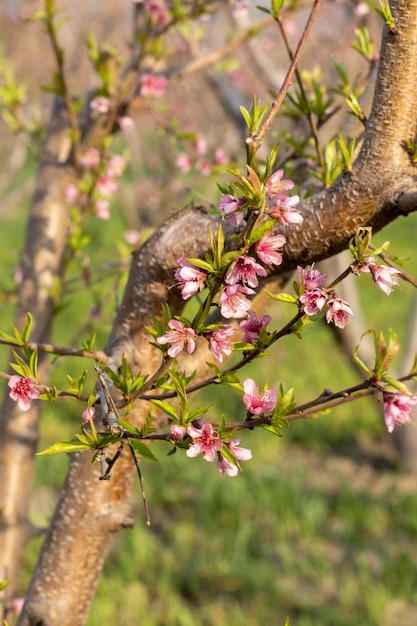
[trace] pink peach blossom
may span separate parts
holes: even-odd
[[[228,319],[233,318],[242,318],[246,317],[247,313],[251,306],[251,301],[245,296],[255,294],[254,290],[241,285],[236,284],[234,285],[226,285],[219,297],[219,301],[221,313],[222,316]]]
[[[140,92],[143,97],[151,96],[156,97],[161,97],[165,94],[168,83],[168,81],[165,76],[146,73],[141,76],[141,87]]]
[[[225,284],[232,285],[239,283],[246,285],[253,288],[257,287],[259,283],[258,276],[264,277],[268,274],[267,270],[253,259],[253,257],[242,255],[236,259],[231,270],[228,273],[225,279]]]
[[[71,204],[75,202],[82,194],[82,193],[76,184],[70,183],[65,188],[64,192],[65,202],[69,204]]]
[[[8,397],[17,402],[20,410],[25,411],[29,410],[30,406],[31,400],[39,398],[39,391],[35,388],[36,382],[29,378],[24,378],[17,375],[12,375],[8,381],[8,385],[11,390]]]
[[[187,300],[200,291],[205,288],[205,281],[207,277],[206,273],[190,263],[185,258],[177,258],[178,267],[174,275],[178,282],[178,286],[181,290],[182,299]]]
[[[92,421],[95,417],[95,409],[93,406],[88,408],[88,407],[84,410],[82,414],[82,418],[85,423],[88,423],[92,418]]]
[[[169,23],[171,18],[165,3],[160,0],[149,0],[145,2],[145,10],[148,14],[151,20],[160,26],[164,26]]]
[[[224,166],[228,164],[230,160],[222,148],[217,148],[214,155],[214,161],[217,165]]]
[[[207,153],[207,140],[201,135],[199,135],[194,142],[194,147],[198,155],[203,156]]]
[[[132,229],[124,232],[124,237],[127,243],[133,247],[137,247],[140,242],[140,233],[137,229]]]
[[[347,303],[337,296],[332,296],[328,302],[326,314],[326,319],[327,323],[333,322],[336,327],[340,328],[344,328],[349,319],[349,315],[353,315],[351,308]]]
[[[229,338],[237,331],[234,327],[230,325],[224,325],[224,326],[212,332],[209,336],[209,346],[212,353],[215,358],[221,363],[223,362],[225,356],[230,356],[233,350],[232,345],[233,345]]]
[[[212,424],[204,423],[201,429],[198,429],[191,425],[187,426],[187,433],[192,440],[192,443],[186,452],[186,455],[191,458],[196,456],[201,453],[203,453],[203,459],[210,462],[214,462],[216,458],[216,453],[219,452],[223,444],[217,432],[213,430]]]
[[[230,460],[225,457],[219,452],[217,462],[217,469],[220,476],[227,475],[230,477],[235,477],[239,474],[239,469],[237,465],[233,464]]]
[[[167,352],[171,358],[175,358],[185,348],[190,355],[195,350],[195,342],[196,336],[195,331],[191,328],[186,326],[178,320],[173,319],[169,321],[168,326],[172,330],[157,338],[157,343],[162,345],[170,342],[171,346]]]
[[[262,237],[255,245],[255,251],[261,261],[268,265],[274,265],[279,266],[282,262],[282,254],[276,251],[282,248],[286,242],[286,237],[281,234],[273,235],[269,234]]]
[[[394,286],[399,284],[399,276],[400,272],[398,269],[388,266],[376,264],[369,264],[369,269],[372,277],[372,281],[387,295],[391,295],[390,294]]]
[[[204,176],[209,176],[211,172],[211,162],[204,158],[199,158],[196,162],[195,166],[197,170],[198,171]]]
[[[100,155],[99,151],[95,148],[91,148],[85,152],[80,159],[80,162],[84,169],[90,171],[96,169],[100,162]]]
[[[283,168],[274,172],[270,177],[265,186],[266,188],[267,194],[270,199],[274,199],[282,196],[283,192],[286,192],[294,188],[294,182],[289,179],[283,179],[284,172]]]
[[[116,119],[117,122],[121,131],[127,134],[128,133],[132,131],[135,126],[135,122],[131,117],[127,116],[123,116]]]
[[[384,410],[384,417],[386,426],[389,433],[392,433],[396,425],[401,425],[409,423],[411,420],[410,418],[413,408],[417,403],[417,396],[403,394],[401,393],[390,393],[386,392],[383,394]]]
[[[127,164],[126,158],[121,155],[114,155],[109,158],[107,165],[107,174],[110,178],[122,176]]]
[[[316,289],[321,289],[325,282],[327,277],[326,274],[321,274],[319,270],[315,269],[314,266],[307,266],[304,268],[297,266],[297,280],[300,285],[303,285],[305,291],[310,291]]]
[[[245,333],[242,339],[242,342],[247,343],[254,345],[257,341],[262,328],[268,326],[272,318],[268,315],[264,315],[259,319],[257,315],[254,311],[250,311],[247,319],[240,322],[239,326]]]
[[[300,301],[303,305],[303,309],[305,314],[309,316],[313,316],[323,309],[326,303],[327,299],[327,295],[325,291],[319,289],[315,289],[310,291],[306,292],[300,296]]]
[[[170,426],[170,435],[175,439],[179,440],[183,440],[186,435],[186,428],[177,424],[174,424]]]
[[[94,215],[98,219],[105,220],[109,220],[110,218],[110,210],[109,212],[110,203],[106,200],[102,199],[98,199],[95,203],[93,210]]]
[[[108,113],[110,110],[110,103],[108,99],[102,96],[98,96],[96,97],[90,101],[90,107],[92,110],[102,114]]]
[[[243,198],[239,199],[232,195],[228,194],[222,194],[219,202],[217,206],[222,213],[226,216],[229,222],[233,226],[239,226],[244,216],[244,212],[240,210],[243,205],[245,201]]]
[[[274,205],[267,211],[271,217],[278,220],[282,224],[301,224],[303,221],[303,217],[299,211],[294,208],[298,203],[300,199],[298,195],[296,195],[289,197],[279,193],[275,199]]]
[[[98,178],[97,183],[97,189],[99,193],[103,196],[108,197],[112,196],[116,191],[119,185],[115,181],[113,177],[106,174],[103,174]]]
[[[261,393],[259,392],[253,379],[247,378],[243,384],[244,392],[243,401],[249,414],[260,416],[266,414],[274,409],[277,401],[278,391],[276,388],[272,388]]]
[[[191,162],[190,158],[185,152],[181,152],[177,157],[175,161],[175,164],[181,172],[185,174],[189,172],[191,169]]]

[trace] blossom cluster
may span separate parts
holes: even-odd
[[[295,208],[300,199],[298,195],[288,195],[288,192],[294,188],[294,182],[289,179],[283,179],[284,174],[284,170],[281,169],[274,172],[265,184],[265,189],[267,197],[272,203],[267,206],[266,211],[267,215],[276,220],[282,224],[300,224],[303,220],[302,216],[299,211]],[[245,215],[243,208],[246,202],[246,198],[239,198],[230,194],[222,194],[218,207],[221,212],[228,220],[232,226],[239,226]]]
[[[262,335],[266,345],[271,334],[267,329],[272,319],[267,314],[259,318],[251,308],[250,296],[254,295],[261,279],[267,276],[272,266],[278,266],[282,263],[286,237],[282,234],[275,234],[272,230],[252,239],[253,243],[232,261],[221,276],[210,269],[210,264],[206,262],[195,265],[189,260],[180,257],[174,277],[185,301],[209,287],[210,305],[219,307],[222,318],[239,320],[240,340],[243,344],[257,345]],[[340,277],[329,287],[325,286],[326,276],[313,266],[297,267],[296,294],[300,312],[309,317],[322,313],[327,322],[343,329],[353,313],[350,305],[339,297],[333,288],[344,276]],[[264,189],[265,201],[262,212],[269,222],[291,225],[301,224],[303,217],[296,208],[300,197],[288,195],[294,186],[293,181],[284,178],[284,170],[277,170],[260,186]],[[188,428],[185,433],[192,441],[187,453],[191,457],[204,451],[204,459],[212,461],[218,458],[219,473],[237,475],[237,466],[221,455],[222,446],[226,445],[208,423],[202,429],[193,426]],[[167,353],[173,359],[184,350],[192,354],[196,345],[197,333],[187,321],[169,320],[169,331],[156,338],[160,345],[168,344]],[[347,271],[355,274],[370,273],[374,283],[387,295],[399,281],[399,270],[376,263],[373,256],[360,255]],[[392,432],[395,425],[409,422],[412,409],[417,402],[417,396],[388,392],[384,392],[384,416],[388,431]],[[230,324],[219,324],[215,329],[202,327],[198,333],[206,338],[214,358],[220,363],[233,352],[234,336],[238,329]],[[243,386],[243,400],[249,415],[261,416],[274,409],[277,401],[277,389],[267,389],[260,393],[252,379],[247,379]],[[218,206],[221,213],[234,227],[238,227],[251,211],[260,211],[252,208],[250,199],[223,193]],[[212,293],[213,277],[221,280],[222,286]],[[244,459],[235,454],[237,462]]]
[[[110,218],[110,199],[114,195],[118,188],[118,184],[117,179],[121,177],[127,164],[125,157],[118,155],[107,156],[102,154],[95,148],[90,148],[84,153],[80,159],[80,164],[84,171],[84,175],[79,184],[72,183],[67,185],[64,192],[65,200],[68,204],[74,204],[81,201],[87,197],[92,199],[92,212],[98,219],[107,220]],[[107,111],[105,103],[109,104],[106,98],[101,97],[97,97],[90,104],[93,109],[102,113]],[[120,118],[119,123],[121,127],[127,128],[129,118]]]
[[[248,296],[254,295],[260,279],[268,276],[270,266],[279,266],[282,262],[282,249],[286,242],[285,235],[269,232],[256,241],[251,250],[255,256],[247,253],[239,255],[229,267],[223,279],[224,285],[218,296],[218,304],[222,317],[226,319],[242,319],[240,326],[244,334],[243,341],[254,345],[263,327],[271,321],[268,315],[259,320],[254,312],[250,310],[252,305]],[[302,217],[293,207],[299,200],[298,195],[291,198],[286,194],[295,186],[292,181],[283,179],[283,170],[277,170],[267,181],[265,187],[267,196],[274,201],[275,213],[278,205],[287,208],[287,212],[288,222],[297,223],[302,222]],[[183,299],[187,300],[207,287],[208,273],[184,258],[179,258],[175,278]],[[186,324],[178,320],[171,320],[168,325],[170,330],[156,339],[160,345],[171,344],[166,353],[174,359],[184,349],[190,353],[194,352],[196,335],[195,331]],[[232,351],[231,338],[236,331],[231,325],[225,324],[212,331],[204,333],[212,353],[221,364],[225,356],[229,356]],[[241,218],[236,219],[236,213],[225,214],[233,218],[233,224],[240,223]],[[219,203],[219,210],[224,210],[224,194]],[[242,203],[235,198],[232,202]]]
[[[326,274],[321,274],[320,271],[311,266],[305,268],[297,267],[297,278],[301,294],[299,300],[303,307],[304,313],[308,316],[314,316],[324,309],[327,303],[326,318],[327,324],[332,322],[339,328],[344,328],[349,318],[353,313],[349,305],[344,301],[333,291],[329,294],[323,287],[326,278]]]
[[[399,284],[399,276],[400,272],[398,269],[391,267],[375,263],[375,257],[370,256],[365,258],[362,262],[356,266],[355,271],[362,273],[370,273],[372,280],[382,292],[389,296],[394,286]]]
[[[192,440],[185,454],[191,458],[203,453],[203,459],[209,462],[214,462],[217,458],[217,468],[221,477],[225,474],[231,477],[237,476],[240,469],[240,462],[250,460],[252,456],[251,449],[240,447],[241,439],[224,440],[211,424],[206,422],[201,423],[197,420],[186,427],[175,424],[170,427],[170,436],[176,440],[183,440],[187,437]],[[259,417],[271,413],[275,408],[278,395],[277,389],[267,389],[260,393],[253,379],[246,379],[243,384],[243,401],[249,417],[253,415]]]
[[[190,144],[190,149],[186,151],[182,150],[177,156],[175,163],[181,173],[186,174],[193,168],[203,176],[209,176],[216,167],[224,167],[230,162],[228,157],[222,148],[216,148],[211,160],[208,158],[209,147],[206,138],[199,133]]]

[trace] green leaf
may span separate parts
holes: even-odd
[[[10,583],[11,581],[8,579],[4,579],[6,580],[0,581],[0,592],[4,590]]]
[[[269,15],[271,15],[271,11],[265,7],[263,7],[259,5],[257,5],[256,8],[260,11],[265,13]]]
[[[34,350],[30,356],[29,365],[29,366],[31,373],[31,378],[36,381],[37,381],[38,377],[37,374],[38,354],[37,350]]]
[[[260,240],[263,236],[269,233],[272,229],[276,222],[276,220],[267,220],[249,234],[248,243],[253,244]]]
[[[96,334],[97,333],[93,332],[90,337],[81,344],[82,349],[88,351],[94,351],[94,347],[96,338]]]
[[[241,255],[241,251],[239,250],[234,250],[229,252],[228,252],[223,255],[221,263],[221,269],[223,270]]]
[[[395,30],[395,24],[393,16],[391,10],[390,6],[387,0],[384,1],[380,0],[379,1],[381,9],[375,8],[376,13],[381,17],[393,33]]]
[[[252,121],[250,112],[243,106],[239,106],[240,111],[244,119],[249,130],[251,129],[251,127]]]
[[[172,418],[177,422],[178,420],[176,409],[168,402],[156,399],[152,399],[154,400],[151,400],[152,404],[164,412]]]
[[[261,192],[262,186],[261,188],[261,183],[258,175],[254,169],[248,165],[247,164],[248,176],[248,180],[249,180],[254,191],[259,194]]]
[[[401,393],[407,395],[410,393],[406,385],[403,383],[388,375],[383,375],[381,378],[382,381],[388,384],[392,387],[397,390]]]
[[[247,351],[247,352],[255,350],[255,346],[252,344],[244,342],[237,342],[233,344],[233,351]]]
[[[272,12],[274,18],[278,18],[279,17],[279,13],[284,3],[284,0],[271,0],[271,4]]]
[[[197,258],[187,258],[186,260],[190,263],[199,268],[209,273],[213,273],[214,272],[214,268],[213,264],[207,261]]]
[[[148,412],[146,419],[143,425],[141,430],[142,434],[142,437],[144,437],[155,430],[152,426],[153,412],[153,408],[152,406],[152,410]]]
[[[266,291],[267,295],[273,299],[276,300],[287,303],[296,304],[298,304],[298,298],[289,294],[279,293],[281,294],[273,294],[267,290]]]
[[[231,451],[226,445],[223,445],[220,451],[222,455],[223,456],[231,463],[237,467],[241,470],[240,464],[238,462],[236,458]]]
[[[139,454],[142,457],[156,462],[158,461],[156,457],[154,455],[149,448],[149,446],[141,441],[140,441],[133,439],[129,440],[132,447],[135,453]]]
[[[31,313],[27,313],[27,321],[22,334],[23,341],[26,343],[29,341],[30,333],[32,328],[33,320]]]
[[[358,351],[360,347],[360,343],[356,345],[353,351],[353,357],[358,366],[369,375],[371,374],[371,370],[368,367],[358,356]],[[368,333],[364,333],[361,337],[361,342],[363,337],[363,336]]]
[[[263,424],[262,423],[261,428],[270,432],[276,436],[282,438],[283,435],[282,434],[279,427],[275,425]]]
[[[353,140],[347,145],[341,133],[340,132],[338,139],[338,146],[341,153],[344,165],[347,171],[351,172],[352,168],[355,146],[355,141]]]
[[[10,365],[16,372],[16,373],[25,378],[32,378],[32,372],[30,368],[22,358],[13,350],[12,353],[17,363],[10,363]]]
[[[187,422],[191,422],[202,415],[208,412],[212,406],[213,405],[205,405],[198,407],[190,412],[188,416]]]
[[[96,447],[90,444],[78,442],[57,442],[45,450],[41,452],[36,453],[37,456],[48,455],[52,455],[66,453],[71,453],[84,450],[93,449]]]
[[[127,386],[123,380],[117,376],[113,370],[107,366],[103,365],[102,364],[101,368],[115,386],[117,390],[119,390],[124,396],[127,392]]]
[[[122,419],[119,419],[118,422],[124,429],[133,434],[141,435],[141,431],[136,427],[126,420]]]
[[[22,344],[22,342],[11,335],[2,331],[0,331],[0,337],[4,338],[8,343],[12,345],[21,346]]]

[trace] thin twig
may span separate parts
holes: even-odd
[[[109,361],[108,355],[101,351],[96,351],[84,350],[73,348],[56,346],[51,344],[31,341],[26,342],[25,344],[15,344],[12,340],[8,340],[3,337],[0,337],[0,344],[13,346],[21,348],[26,348],[33,351],[38,350],[42,352],[66,356],[75,356],[93,359],[104,364]]]
[[[80,134],[77,117],[75,110],[74,104],[71,98],[66,80],[64,68],[64,52],[60,47],[58,41],[56,29],[54,21],[53,4],[44,0],[45,14],[45,24],[48,35],[50,39],[57,67],[57,74],[61,83],[62,95],[65,101],[69,122],[72,132],[72,143],[75,160],[77,163],[79,148],[79,138]]]
[[[306,115],[315,146],[318,162],[321,168],[323,167],[323,156],[320,148],[316,124],[309,108]],[[294,57],[290,44],[285,31],[283,23],[279,16],[275,19],[279,28],[289,57],[291,62],[293,61]],[[308,102],[301,75],[297,67],[295,68],[295,74],[298,84],[300,90],[301,96],[306,104]]]
[[[260,147],[264,138],[268,132],[276,116],[284,98],[288,90],[292,83],[294,75],[307,40],[313,23],[322,0],[315,0],[304,30],[302,34],[289,69],[282,85],[274,101],[271,105],[269,112],[266,117],[261,126],[255,133],[251,133],[247,140],[247,146],[252,158],[248,159],[248,162],[251,162],[255,153]]]
[[[147,499],[144,487],[144,482],[142,474],[140,468],[135,452],[129,440],[128,439],[128,444],[137,472],[140,484],[146,519],[146,525],[149,526],[151,525],[151,520],[149,508]]]

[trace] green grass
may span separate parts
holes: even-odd
[[[391,603],[398,599],[412,606],[417,600],[417,562],[412,546],[416,539],[416,499],[413,489],[399,494],[395,487],[402,479],[391,473],[376,473],[351,461],[340,462],[337,457],[308,453],[301,447],[280,442],[276,443],[257,436],[253,444],[256,460],[246,466],[237,480],[220,479],[213,467],[199,460],[190,461],[179,455],[171,459],[162,458],[158,467],[142,463],[153,520],[151,530],[144,526],[138,487],[135,493],[138,520],[136,528],[117,537],[103,574],[88,624],[94,626],[109,622],[108,594],[114,599],[112,623],[129,626],[133,614],[143,625],[176,624],[215,625],[284,624],[287,614],[296,626],[346,624],[381,625]],[[373,495],[367,479],[377,490]]]
[[[132,496],[136,512],[136,527],[117,536],[102,575],[87,625],[150,626],[256,626],[263,623],[283,626],[289,614],[292,626],[379,626],[417,623],[417,560],[414,549],[417,539],[417,498],[412,481],[393,470],[377,471],[356,453],[360,438],[383,442],[386,436],[380,415],[371,401],[344,406],[313,421],[295,421],[280,440],[263,432],[245,433],[243,444],[253,449],[254,459],[244,465],[244,471],[235,479],[219,478],[215,466],[198,459],[187,459],[181,451],[167,459],[164,448],[153,446],[160,463],[141,462],[153,521],[150,530],[145,525],[138,484]],[[267,378],[272,385],[294,386],[298,403],[318,396],[326,386],[336,391],[358,380],[326,327],[314,324],[300,341],[293,337],[286,338],[276,347],[273,357],[259,360],[243,374],[254,377],[261,386]],[[97,347],[102,348],[123,289],[111,276],[92,290],[82,288],[58,317],[54,338],[57,343],[79,345],[94,329],[88,313],[96,298],[104,295],[102,319],[98,326]],[[405,284],[389,299],[364,277],[360,277],[361,293],[370,327],[387,329],[390,324],[406,339],[406,321],[414,292]],[[57,491],[66,472],[66,457],[46,457],[36,460],[36,486],[31,515],[34,522],[41,523],[50,520]],[[47,404],[41,434],[41,448],[70,436],[78,427],[82,407],[76,402],[66,402],[65,409]],[[127,223],[123,215],[114,209],[111,230],[105,223],[91,222],[89,228],[93,238],[87,250],[98,263],[120,256],[115,250]],[[0,235],[0,260],[3,270],[1,286],[12,287],[11,274],[22,239],[21,215],[8,215]],[[399,219],[376,240],[392,239],[392,253],[409,258],[415,251],[416,221]],[[218,393],[206,392],[202,402],[213,404],[212,414],[242,420],[244,413],[240,395],[228,389],[218,389]],[[88,367],[90,389],[95,379],[91,362],[56,360],[52,382],[63,387],[67,370],[74,376]],[[29,580],[40,544],[39,538],[27,547],[22,585]],[[2,308],[2,329],[12,318],[12,302]],[[289,304],[273,308],[286,320],[293,313]],[[416,264],[406,260],[405,267],[411,274]],[[7,360],[7,350],[2,351],[2,364]]]

